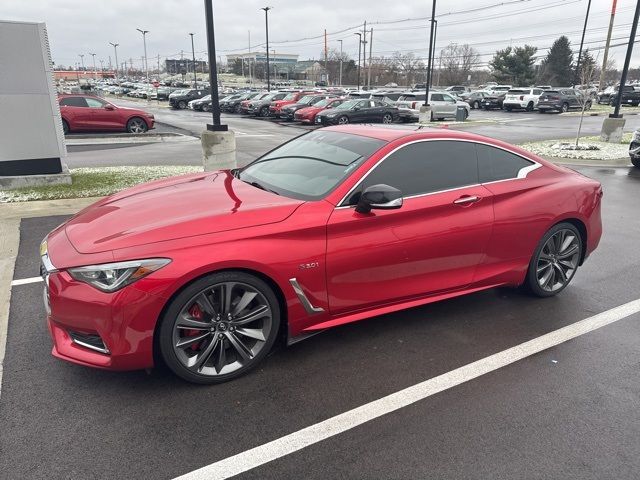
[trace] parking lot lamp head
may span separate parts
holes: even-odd
[[[227,131],[229,126],[221,124],[218,88],[218,82],[216,56],[214,28],[213,11],[213,0],[204,0],[207,32],[207,40],[209,68],[209,80],[211,92],[211,109],[213,120],[213,124],[207,124],[207,130],[214,131]]]

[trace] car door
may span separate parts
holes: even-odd
[[[444,100],[446,116],[448,116],[455,117],[457,108],[457,103],[456,99],[452,96],[448,94],[443,94],[443,100]]]
[[[64,97],[60,99],[59,104],[62,117],[68,122],[71,129],[74,130],[85,130],[91,128],[91,112],[84,97],[78,96],[73,96],[71,97]]]
[[[350,115],[350,122],[367,122],[372,121],[370,117],[371,117],[372,113],[371,105],[371,101],[367,99],[368,100],[360,100],[354,107]]]
[[[434,119],[437,118],[446,116],[446,104],[444,100],[443,94],[439,93],[431,93],[429,103],[432,109]]]
[[[86,101],[89,108],[91,119],[91,128],[98,130],[112,130],[121,129],[125,127],[123,120],[121,120],[119,115],[114,106],[96,98],[87,97]]]
[[[327,286],[331,311],[334,315],[357,309],[463,288],[471,283],[477,266],[483,261],[493,222],[492,194],[479,184],[476,153],[472,143],[458,141],[438,140],[411,142],[394,151],[368,173],[331,214],[327,227],[327,255],[326,260]],[[368,214],[357,213],[353,207],[364,189],[375,184],[387,184],[403,191],[404,205],[397,210],[373,210]]]

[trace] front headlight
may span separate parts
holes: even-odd
[[[172,260],[164,258],[157,258],[104,264],[87,266],[72,268],[68,269],[69,274],[76,280],[90,285],[104,292],[114,292],[158,270],[168,264]]]

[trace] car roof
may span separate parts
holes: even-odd
[[[356,135],[370,137],[389,142],[407,137],[415,137],[415,139],[439,138],[473,140],[486,142],[489,141],[494,144],[501,144],[498,140],[467,132],[448,129],[436,128],[423,128],[419,126],[398,124],[394,125],[368,124],[349,124],[326,127],[322,130],[341,132]]]

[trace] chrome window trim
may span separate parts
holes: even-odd
[[[466,188],[492,184],[502,182],[527,178],[527,174],[543,166],[541,164],[510,149],[499,146],[486,142],[476,140],[464,139],[455,139],[440,137],[438,138],[420,139],[411,141],[403,144],[395,148],[378,161],[343,197],[335,208],[337,209],[350,208],[354,208],[356,205],[342,205],[346,200],[375,169],[386,159],[400,149],[412,144],[425,142],[438,141],[457,141],[484,145],[502,150],[517,156],[529,162],[533,164],[520,169],[516,177],[486,182],[467,185],[425,193],[407,196],[403,196],[403,199],[408,199],[421,197],[440,193],[444,193],[461,189]]]

